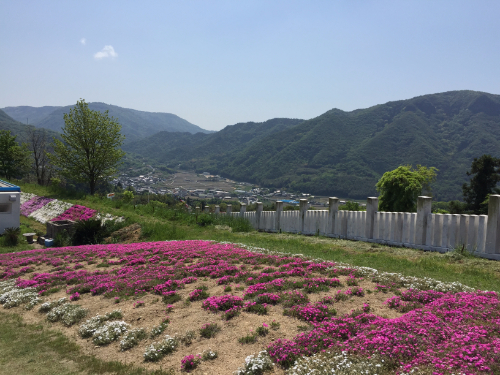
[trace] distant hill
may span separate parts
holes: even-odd
[[[125,143],[133,142],[142,138],[150,136],[161,131],[197,133],[210,133],[210,131],[205,130],[173,114],[156,112],[148,112],[135,110],[97,102],[95,103],[89,103],[89,108],[93,110],[104,111],[109,110],[109,115],[117,118],[122,127],[122,133],[126,136]],[[8,114],[16,120],[23,122],[28,118],[29,124],[59,132],[64,125],[63,113],[69,113],[69,110],[75,106],[73,105],[62,107],[31,107],[27,106],[17,107],[7,107],[2,109]]]
[[[25,124],[28,124],[36,126],[39,123],[49,115],[56,110],[63,107],[57,106],[31,107],[29,106],[19,106],[17,107],[6,107],[2,109],[5,113],[15,120]]]
[[[250,122],[228,126],[218,132],[210,134],[196,133],[198,134],[162,132],[141,140],[124,146],[123,150],[144,156],[153,153],[149,156],[165,163],[173,161],[190,161],[199,160],[202,165],[207,165],[206,161],[212,158],[221,159],[229,159],[243,150],[279,132],[291,128],[304,121],[299,119],[289,119],[277,118],[260,123]]]
[[[461,199],[461,185],[467,180],[466,172],[470,167],[472,159],[486,153],[500,158],[500,96],[482,92],[468,91],[452,91],[382,104],[349,112],[333,109],[313,119],[296,123],[267,133],[265,123],[228,127],[216,133],[202,136],[176,135],[172,133],[162,133],[139,142],[128,145],[124,149],[153,157],[164,162],[181,163],[183,168],[191,168],[201,172],[203,170],[244,181],[254,182],[266,186],[295,188],[312,194],[359,198],[375,195],[375,184],[383,173],[404,164],[431,166],[439,168],[437,180],[433,187],[434,197],[439,200]],[[246,141],[244,130],[252,135],[250,141]]]
[[[4,111],[0,110],[0,130],[10,130],[12,135],[17,135],[17,141],[21,142],[25,142],[27,138],[27,130],[34,126],[24,124],[15,120],[6,114]],[[50,140],[54,137],[58,137],[59,134],[50,130],[45,129]]]

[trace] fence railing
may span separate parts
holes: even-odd
[[[353,240],[357,240],[436,251],[446,252],[462,245],[469,251],[486,258],[500,260],[500,195],[490,195],[487,215],[431,214],[431,197],[418,196],[417,213],[397,212],[378,212],[378,198],[374,197],[367,198],[367,211],[349,211],[339,210],[339,199],[335,197],[329,198],[329,210],[308,210],[308,203],[306,199],[301,199],[298,211],[283,211],[283,202],[276,201],[276,211],[263,211],[263,203],[257,203],[257,211],[247,212],[245,203],[241,205],[240,212],[232,212],[231,204],[227,206],[226,214],[243,217],[249,220],[255,229],[268,232],[287,232],[308,235],[320,235]],[[221,213],[217,205],[214,212]]]

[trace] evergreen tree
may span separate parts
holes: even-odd
[[[485,214],[487,210],[487,206],[481,205],[487,198],[489,194],[500,193],[500,189],[496,188],[497,183],[500,181],[500,159],[485,154],[478,158],[474,158],[469,172],[468,170],[466,175],[470,177],[470,183],[464,183],[462,187],[464,200],[467,205],[467,209],[475,214]]]

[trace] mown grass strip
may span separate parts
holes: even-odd
[[[67,338],[61,333],[50,329],[43,325],[26,324],[19,315],[2,312],[0,314],[0,373],[5,375],[42,374],[103,374],[132,375],[170,375],[174,372],[160,370],[152,371],[115,361],[103,361],[91,356],[83,354],[78,345]]]

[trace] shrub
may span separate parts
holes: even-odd
[[[218,352],[216,351],[212,351],[210,348],[202,353],[202,359],[203,361],[212,360],[216,359],[218,356]]]
[[[260,326],[256,329],[256,333],[260,336],[265,336],[269,333],[269,329],[266,326],[262,325],[264,326]]]
[[[172,304],[181,300],[183,298],[174,291],[171,292],[165,292],[168,294],[164,294],[162,298],[162,302],[166,304]]]
[[[55,237],[53,242],[53,246],[56,247],[67,247],[72,245],[72,239],[70,234],[65,230],[63,231],[58,233]]]
[[[225,295],[223,296],[216,296],[207,298],[203,303],[203,308],[209,310],[213,312],[222,311],[226,311],[231,308],[239,306],[243,306],[243,300],[241,297],[230,295]]]
[[[192,301],[196,301],[205,299],[209,297],[208,291],[207,293],[206,290],[202,289],[194,289],[189,295],[189,300]]]
[[[257,340],[257,336],[255,333],[251,333],[238,339],[238,342],[242,344],[248,344],[255,343]]]
[[[241,307],[237,306],[234,307],[225,311],[222,315],[222,319],[225,320],[229,320],[236,316],[240,315],[240,313]]]
[[[187,330],[184,335],[180,335],[179,334],[178,339],[183,345],[187,346],[191,345],[196,336],[196,335],[195,331],[191,330]]]
[[[221,329],[217,323],[207,323],[202,326],[199,331],[201,336],[208,339],[209,338],[215,337],[215,336]]]
[[[160,342],[156,342],[147,347],[145,351],[144,356],[145,361],[152,361],[150,362],[158,361],[166,355],[171,353],[177,349],[178,345],[178,341],[176,338],[166,335],[164,340]]]
[[[143,339],[147,338],[147,334],[145,330],[142,328],[137,328],[139,329],[134,329],[127,332],[125,334],[123,338],[120,342],[120,347],[122,351],[128,350],[129,349],[137,345],[138,345],[139,341],[143,340]]]
[[[255,302],[251,302],[246,305],[244,309],[246,312],[253,313],[260,315],[267,315],[268,311],[266,306],[259,304],[258,304]]]
[[[107,322],[95,331],[93,335],[93,340],[92,340],[94,344],[100,346],[107,345],[116,340],[124,333],[128,330],[129,325],[123,321],[114,321],[110,322]]]
[[[287,291],[280,294],[280,303],[285,307],[290,307],[295,306],[301,304],[305,304],[309,302],[309,298],[305,295],[302,293],[298,291]]]
[[[262,351],[256,355],[249,356],[245,359],[245,363],[243,367],[238,369],[235,373],[235,375],[262,375],[266,371],[273,369],[273,364],[269,355],[266,351]]]
[[[6,246],[13,247],[18,245],[19,240],[19,236],[21,232],[20,228],[11,227],[9,228],[5,228],[3,235],[4,239],[4,245]]]
[[[201,361],[201,356],[199,355],[200,354],[196,355],[191,354],[184,357],[181,361],[181,370],[185,371],[189,371],[194,369],[199,365]]]
[[[74,226],[74,232],[72,240],[73,245],[75,246],[93,244],[99,244],[103,242],[106,235],[105,230],[100,219],[92,219],[78,221]]]
[[[88,320],[80,326],[78,332],[81,338],[87,338],[92,337],[97,330],[99,328],[107,321],[115,319],[122,319],[122,314],[120,310],[115,310],[111,312],[104,315],[97,315]]]
[[[280,324],[279,322],[275,322],[274,319],[272,323],[271,321],[271,329],[276,330],[278,330],[280,328]]]
[[[78,305],[74,305],[67,303],[60,306],[53,308],[47,315],[47,320],[51,322],[55,322],[60,321],[67,326],[71,326],[80,321],[88,314],[88,310],[83,308]]]
[[[168,326],[169,322],[170,322],[168,318],[165,318],[160,325],[153,327],[151,331],[150,336],[152,338],[154,338],[158,336],[163,333]]]

